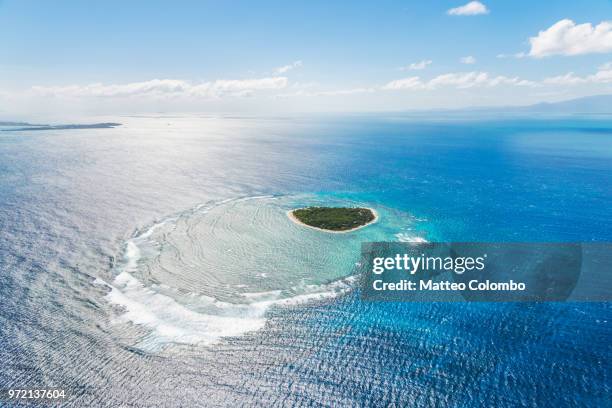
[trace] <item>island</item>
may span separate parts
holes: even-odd
[[[37,131],[54,130],[65,130],[88,129],[101,129],[114,128],[122,125],[119,123],[110,122],[89,124],[76,124],[54,125],[41,125],[22,122],[0,122],[0,126],[11,126],[7,129],[2,129],[3,132]]]
[[[292,210],[287,213],[288,217],[294,222],[300,225],[327,232],[338,233],[346,233],[366,226],[376,222],[378,218],[376,211],[370,208],[331,207],[308,207]]]

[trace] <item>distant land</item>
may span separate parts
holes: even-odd
[[[530,105],[494,106],[478,106],[459,108],[450,108],[418,109],[413,109],[401,111],[395,111],[395,113],[403,113],[410,116],[417,116],[437,114],[446,117],[452,116],[462,117],[467,114],[469,115],[498,116],[530,115],[537,114],[560,115],[577,115],[586,114],[605,115],[607,114],[612,115],[612,94],[606,94],[570,99],[557,102],[543,102]],[[381,112],[370,112],[369,115],[377,115]]]
[[[451,113],[455,112],[459,113],[466,112],[498,114],[518,114],[522,113],[531,114],[539,113],[546,114],[612,114],[612,94],[607,94],[603,95],[599,95],[583,97],[556,102],[544,102],[531,105],[517,106],[487,106],[457,109],[441,110],[436,110],[432,111]]]
[[[5,132],[28,131],[53,130],[87,129],[92,129],[113,128],[122,125],[118,123],[109,122],[105,123],[83,124],[48,125],[40,125],[23,122],[0,122],[0,126],[8,126],[13,127],[8,129],[1,129]]]
[[[525,110],[531,112],[554,113],[573,113],[577,114],[581,113],[586,114],[590,113],[595,114],[612,114],[612,95],[608,94],[609,95],[598,95],[585,97],[552,103],[540,103],[516,109],[520,110]]]
[[[29,126],[49,126],[47,125],[37,124],[33,124],[26,122],[5,121],[4,121],[0,121],[0,126],[22,126],[20,127]]]

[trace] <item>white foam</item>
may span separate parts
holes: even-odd
[[[424,238],[419,236],[413,235],[406,233],[397,233],[399,234],[395,234],[395,236],[400,242],[417,243],[427,243],[428,241]]]
[[[236,299],[237,303],[225,302],[204,294],[180,292],[165,284],[145,284],[139,277],[139,268],[142,258],[149,256],[153,233],[165,224],[172,224],[181,219],[182,215],[175,215],[162,220],[126,242],[122,262],[116,266],[114,279],[110,284],[100,279],[95,279],[94,284],[105,286],[110,290],[105,297],[108,302],[120,310],[114,322],[123,324],[128,323],[146,328],[149,333],[134,346],[144,350],[154,352],[170,344],[193,344],[212,345],[228,337],[234,337],[262,329],[266,323],[266,312],[272,307],[290,306],[312,301],[334,298],[351,290],[354,286],[355,276],[338,280],[320,285],[310,285],[306,284],[281,290],[241,293]],[[191,211],[206,212],[212,207],[202,204]],[[274,198],[269,196],[241,198],[237,201],[244,201],[258,198]],[[233,285],[231,289],[240,290],[239,285]],[[224,203],[238,200],[225,200]],[[260,277],[267,277],[264,272]]]
[[[124,258],[126,263],[125,270],[129,271],[133,271],[137,270],[138,265],[138,261],[139,261],[141,257],[141,253],[139,248],[136,243],[132,240],[127,242],[126,249],[124,254]]]
[[[152,353],[169,344],[195,344],[212,345],[227,337],[237,336],[262,329],[266,323],[265,313],[270,307],[295,305],[315,300],[330,299],[350,290],[352,279],[346,279],[325,285],[312,285],[307,289],[311,292],[285,298],[281,298],[281,291],[273,291],[257,293],[245,293],[244,297],[254,302],[245,304],[237,304],[222,302],[207,296],[199,296],[200,307],[207,309],[208,313],[195,312],[170,297],[157,292],[151,287],[147,287],[125,270],[117,276],[112,284],[102,283],[111,289],[106,298],[110,303],[121,308],[121,313],[118,318],[118,322],[127,322],[145,327],[152,331],[135,346]]]
[[[247,303],[235,303],[222,302],[212,297],[193,293],[182,295],[197,300],[196,308],[192,303],[189,308],[169,296],[157,291],[165,286],[146,286],[131,274],[137,271],[141,255],[137,242],[140,237],[151,235],[147,233],[128,241],[124,253],[124,263],[120,266],[117,274],[111,285],[98,278],[93,283],[108,287],[110,290],[105,297],[111,304],[121,309],[116,322],[144,326],[151,332],[138,342],[135,346],[146,351],[155,352],[169,344],[193,344],[212,345],[228,337],[234,337],[262,329],[266,322],[265,314],[270,307],[295,305],[309,301],[333,298],[350,290],[353,277],[348,278],[322,285],[306,285],[300,288],[291,288],[291,291],[301,291],[298,295],[284,297],[281,290],[263,292],[243,293],[242,297]]]
[[[278,299],[282,292],[281,290],[272,290],[274,291],[260,292],[246,293],[242,293],[241,296],[246,298],[249,299]]]
[[[136,325],[141,325],[151,330],[151,333],[135,346],[150,351],[155,351],[169,343],[177,343],[190,344],[200,343],[208,345],[213,344],[224,337],[241,335],[247,332],[261,329],[265,323],[262,312],[242,310],[239,304],[229,315],[227,312],[222,315],[199,313],[189,309],[170,297],[159,293],[147,287],[127,272],[123,272],[116,277],[106,298],[112,304],[121,307],[122,312],[118,319],[122,322],[129,322]]]

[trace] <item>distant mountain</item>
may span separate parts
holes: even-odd
[[[541,103],[524,107],[515,108],[516,110],[521,111],[549,113],[567,113],[586,114],[590,113],[595,114],[612,114],[612,94],[602,95],[591,96],[552,103]]]
[[[543,114],[554,115],[593,114],[597,115],[606,114],[612,114],[612,94],[607,94],[571,99],[558,102],[544,102],[531,105],[515,106],[477,106],[462,108],[421,110],[405,111],[407,115],[422,115],[439,114],[451,117],[455,116],[460,117],[467,115],[475,115],[479,117],[490,115],[491,116],[497,116],[501,115],[505,116]]]

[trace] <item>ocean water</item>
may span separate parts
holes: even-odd
[[[606,116],[529,118],[461,117],[387,114],[274,118],[167,116],[109,118],[124,125],[113,129],[61,129],[0,133],[0,388],[57,387],[70,391],[65,406],[136,407],[201,406],[499,406],[606,406],[610,404],[612,353],[612,311],[609,303],[494,304],[370,303],[361,300],[354,270],[362,241],[447,241],[606,242],[612,239],[612,118]],[[311,204],[369,206],[379,211],[380,222],[348,234],[327,234],[295,225],[285,216],[288,209]]]

